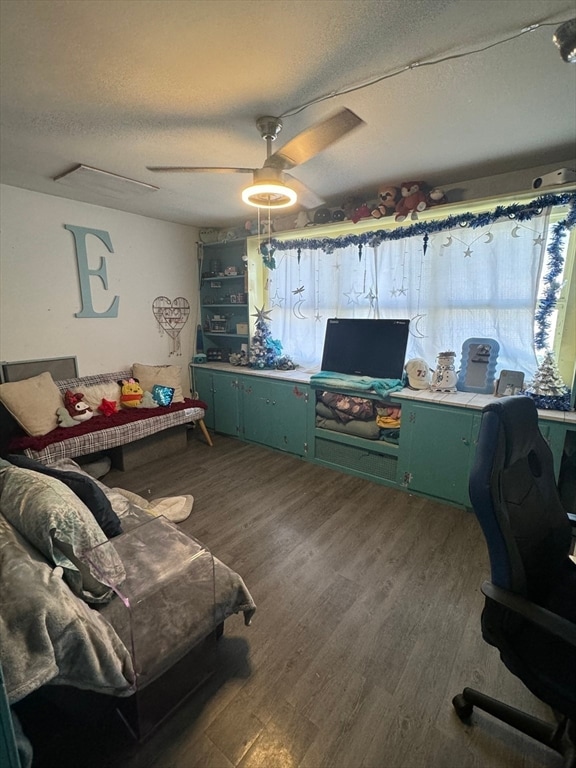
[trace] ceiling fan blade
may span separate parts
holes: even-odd
[[[298,196],[298,202],[303,208],[308,209],[316,208],[324,204],[325,200],[318,195],[298,179],[288,173],[283,173],[286,184],[296,192]]]
[[[283,170],[290,169],[307,161],[343,137],[352,130],[366,123],[348,108],[343,108],[331,116],[303,131],[274,153],[266,161],[264,166],[279,168]]]
[[[257,169],[250,168],[228,167],[162,167],[164,166],[153,167],[147,166],[147,169],[154,172],[176,172],[209,173],[252,173]]]

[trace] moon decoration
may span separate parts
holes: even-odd
[[[515,238],[519,238],[521,235],[518,234],[520,228],[519,226],[515,226],[512,231],[511,234],[511,236]]]
[[[298,319],[308,319],[302,312],[301,307],[305,300],[302,295],[306,287],[302,286],[292,291],[292,294],[299,297],[298,302],[297,300],[292,309],[294,316]]]
[[[302,313],[301,308],[302,304],[306,301],[302,298],[300,298],[295,304],[293,307],[293,312],[294,316],[298,319],[307,319],[307,316],[306,316]]]
[[[448,236],[447,241],[444,243],[442,245],[443,248],[446,248],[451,246],[453,240],[452,236]]]
[[[420,322],[427,316],[424,314],[418,314],[411,318],[410,322],[409,329],[410,334],[416,338],[427,338],[426,334],[422,333],[421,329],[419,327]]]
[[[165,332],[171,338],[171,349],[169,355],[181,355],[180,332],[187,321],[190,313],[190,306],[188,300],[182,297],[179,297],[172,300],[164,296],[160,296],[153,300],[152,310],[159,327],[161,335]]]
[[[483,242],[486,243],[486,244],[492,242],[493,238],[494,240],[494,235],[490,232],[486,234],[486,240]]]

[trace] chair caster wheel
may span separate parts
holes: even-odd
[[[458,694],[453,698],[452,703],[456,712],[456,713],[461,721],[467,720],[471,717],[473,709],[473,705],[465,699],[464,694]]]

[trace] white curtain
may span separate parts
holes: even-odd
[[[326,321],[330,317],[355,318],[406,318],[411,320],[407,357],[422,357],[434,368],[437,353],[450,349],[456,352],[458,363],[463,342],[472,337],[492,338],[499,342],[498,369],[518,370],[531,377],[537,365],[533,342],[535,311],[540,277],[544,262],[549,216],[544,213],[524,223],[513,220],[498,221],[482,228],[461,228],[430,234],[425,248],[425,236],[385,241],[376,247],[364,246],[361,253],[355,245],[329,253],[320,250],[276,251],[276,269],[267,271],[267,284],[272,336],[281,341],[284,351],[296,363],[310,369],[318,367],[321,361]]]

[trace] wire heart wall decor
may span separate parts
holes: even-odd
[[[171,339],[171,348],[170,355],[181,355],[180,333],[182,329],[187,321],[190,314],[190,306],[188,301],[184,297],[179,297],[172,300],[164,296],[159,296],[153,301],[152,308],[154,316],[159,326],[161,334],[166,333]]]

